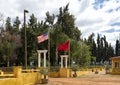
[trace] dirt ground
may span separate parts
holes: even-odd
[[[46,85],[120,85],[120,75],[115,75],[105,74],[105,72],[100,72],[97,74],[95,74],[94,72],[86,75],[83,75],[77,78],[49,78],[49,84]]]

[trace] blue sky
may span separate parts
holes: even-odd
[[[14,22],[15,17],[18,16],[19,16],[20,20],[23,21],[23,10],[25,9],[29,10],[29,13],[27,15],[27,21],[32,13],[34,13],[36,17],[40,20],[44,20],[45,16],[45,14],[48,10],[52,15],[52,13],[57,14],[58,14],[59,8],[65,6],[68,2],[69,4],[69,12],[75,16],[76,20],[75,25],[80,29],[82,33],[82,37],[83,37],[87,38],[91,33],[95,33],[95,35],[100,34],[103,36],[104,34],[107,38],[107,41],[113,45],[115,44],[115,40],[119,38],[120,28],[120,0],[23,0],[0,0],[0,13],[2,13],[4,17],[4,22],[7,16],[11,17]],[[96,35],[95,38],[96,40]],[[1,21],[0,23],[1,25]]]

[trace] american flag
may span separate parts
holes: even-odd
[[[46,32],[46,33],[37,37],[38,41],[38,43],[40,43],[48,39],[48,32]]]

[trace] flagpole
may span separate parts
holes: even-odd
[[[50,70],[50,28],[48,31],[48,38],[49,36],[48,41],[48,54],[49,66],[49,72]]]
[[[71,66],[70,62],[71,64],[70,57],[70,39],[69,41],[69,69]]]
[[[56,60],[55,64],[58,65],[58,54],[57,45],[56,47]]]

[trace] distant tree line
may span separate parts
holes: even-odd
[[[26,31],[27,29],[27,51],[28,65],[30,65],[30,62],[33,62],[34,66],[37,66],[37,59],[38,53],[37,55],[37,50],[48,49],[48,40],[38,44],[37,41],[37,36],[41,35],[50,30],[50,64],[53,65],[59,65],[60,61],[60,55],[67,54],[69,54],[69,52],[67,51],[57,51],[57,46],[62,43],[63,43],[68,40],[70,40],[70,60],[71,65],[73,64],[77,64],[81,66],[87,66],[91,64],[93,62],[109,61],[109,58],[113,56],[119,56],[120,54],[119,49],[120,51],[120,41],[118,40],[116,40],[116,42],[115,53],[113,47],[107,41],[105,36],[101,37],[98,33],[97,41],[95,43],[94,34],[93,32],[91,35],[87,38],[89,39],[82,39],[81,36],[82,33],[81,32],[75,25],[75,19],[74,15],[70,14],[69,11],[68,6],[69,8],[69,4],[68,4],[64,7],[60,7],[59,10],[58,14],[51,14],[48,12],[46,12],[46,16],[45,20],[38,21],[34,14],[31,15],[29,21],[28,20]],[[20,22],[18,15],[14,21],[15,22],[12,22],[10,17],[7,18],[4,26],[0,27],[1,32],[0,35],[0,66],[7,66],[20,65],[24,66],[24,41],[24,28],[23,23]],[[58,56],[57,54],[58,52]]]
[[[93,62],[102,63],[102,64],[106,62],[109,62],[111,57],[117,56],[115,53],[114,49],[111,45],[111,44],[107,42],[106,37],[107,36],[100,36],[100,34],[97,35],[97,38],[95,42],[94,36],[95,36],[93,32],[88,38],[89,39],[85,40],[85,42],[90,48],[91,55],[92,59],[91,62]]]

